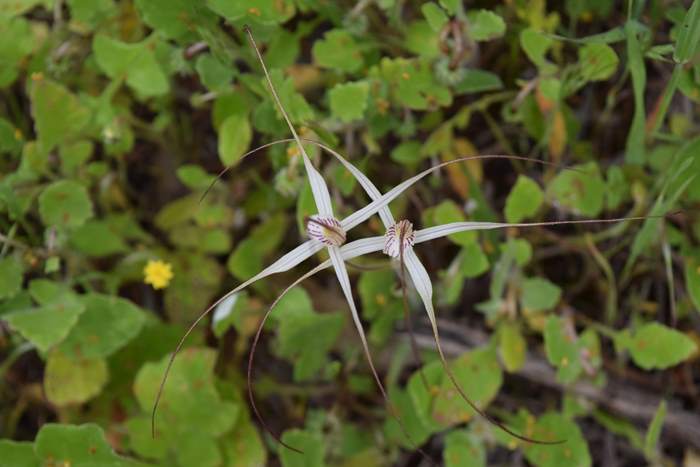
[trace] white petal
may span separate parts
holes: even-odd
[[[511,226],[513,224],[488,222],[456,222],[454,223],[445,224],[419,230],[415,232],[415,242],[418,243],[424,242],[449,235],[454,233],[471,230],[482,230],[493,229]]]
[[[432,325],[436,327],[436,319],[434,309],[432,303],[432,294],[433,290],[431,280],[426,270],[420,261],[413,249],[409,249],[404,252],[404,258],[407,271],[417,291],[423,302]]]
[[[225,319],[231,314],[240,295],[238,292],[227,297],[220,303],[216,307],[213,314],[212,321],[212,328],[216,327],[217,323]]]
[[[319,214],[324,217],[333,217],[333,214],[331,200],[328,188],[326,182],[317,170],[316,170],[306,154],[300,141],[298,143],[300,148],[302,148],[304,163],[309,179],[315,203]]]
[[[358,312],[355,305],[347,270],[339,248],[335,247],[329,247],[328,250],[339,282],[351,311],[352,318],[360,336],[365,353],[368,354],[369,350],[366,338]]]
[[[329,147],[321,143],[304,139],[318,146],[327,151],[337,158],[342,165],[349,171],[350,171],[372,200],[378,199],[381,197],[381,193],[366,175],[336,151]],[[385,227],[387,228],[395,223],[393,216],[387,205],[379,209],[378,213]]]

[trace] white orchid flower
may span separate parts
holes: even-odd
[[[152,432],[155,437],[155,417],[159,401],[174,360],[189,335],[206,316],[225,300],[257,281],[274,274],[288,271],[326,247],[330,258],[301,277],[280,296],[268,310],[255,337],[253,345],[254,350],[262,330],[262,326],[270,312],[286,292],[301,281],[326,268],[333,266],[350,309],[353,321],[359,333],[364,352],[375,380],[387,403],[389,399],[373,363],[366,338],[353,297],[345,261],[373,252],[383,251],[390,256],[401,260],[402,280],[406,269],[424,304],[429,318],[440,357],[451,380],[462,396],[475,411],[513,436],[524,441],[546,444],[554,444],[560,441],[540,441],[527,438],[512,431],[479,409],[466,395],[457,383],[447,363],[441,348],[432,300],[432,283],[426,271],[413,249],[413,245],[463,231],[501,228],[554,225],[573,223],[614,222],[638,218],[624,218],[601,220],[584,220],[514,224],[486,222],[458,222],[415,231],[407,219],[396,223],[388,207],[389,203],[411,186],[426,176],[448,165],[476,159],[519,159],[549,165],[553,164],[524,157],[497,155],[486,155],[465,157],[443,162],[404,181],[383,195],[363,173],[331,148],[314,141],[304,140],[327,150],[343,164],[355,177],[372,200],[369,204],[340,221],[334,217],[329,190],[322,176],[314,167],[273,86],[266,68],[249,30],[246,30],[258,56],[273,97],[294,138],[267,144],[247,153],[243,157],[275,144],[294,141],[299,147],[308,176],[318,213],[307,219],[306,227],[310,239],[286,254],[259,273],[227,293],[205,310],[189,327],[179,342],[168,363],[155,400],[152,415]],[[377,212],[387,230],[386,236],[368,238],[345,244],[347,231],[365,221]],[[252,373],[253,350],[250,355],[248,371],[248,391],[252,406],[263,426],[267,428],[254,402],[250,377]],[[300,451],[286,444],[268,428],[271,435],[284,446],[295,451]],[[409,440],[410,436],[400,420],[395,416]]]

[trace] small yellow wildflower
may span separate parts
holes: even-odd
[[[145,277],[144,282],[147,284],[151,284],[154,289],[161,289],[167,287],[171,279],[173,278],[172,265],[160,260],[149,260],[144,269],[144,275]]]

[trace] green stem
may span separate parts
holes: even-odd
[[[659,129],[664,119],[672,98],[678,86],[683,68],[683,64],[676,64],[662,96],[662,98],[657,110],[653,126],[649,133],[653,138]]]

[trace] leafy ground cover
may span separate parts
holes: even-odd
[[[452,467],[490,465],[700,465],[700,214],[700,58],[700,1],[517,1],[491,2],[368,0],[329,3],[304,0],[0,0],[0,467],[52,465],[91,466],[418,466],[432,462]],[[515,439],[475,413],[460,397],[437,355],[421,289],[404,292],[398,262],[380,253],[347,261],[351,289],[378,372],[393,406],[387,407],[367,365],[342,287],[332,272],[320,272],[292,289],[276,304],[259,342],[253,385],[257,406],[272,431],[303,454],[280,446],[258,423],[246,398],[246,367],[256,329],[272,303],[309,265],[272,275],[223,300],[192,332],[174,363],[159,405],[155,437],[151,432],[151,412],[172,352],[189,325],[211,304],[307,239],[305,219],[318,212],[303,153],[289,140],[242,159],[249,149],[291,136],[243,29],[250,25],[280,99],[299,135],[338,150],[383,193],[422,171],[467,155],[492,154],[527,156],[550,165],[523,160],[472,160],[435,170],[395,198],[388,217],[410,220],[418,233],[443,224],[470,221],[520,223],[653,216],[640,220],[461,231],[414,247],[433,285],[432,302],[453,377],[481,410],[528,438],[566,441],[552,446]],[[304,149],[325,180],[337,219],[351,215],[375,197],[339,160],[309,143]],[[385,235],[386,217],[374,215],[348,233],[348,242]],[[314,266],[329,259],[325,247],[307,261]],[[212,186],[222,168],[236,166]]]

